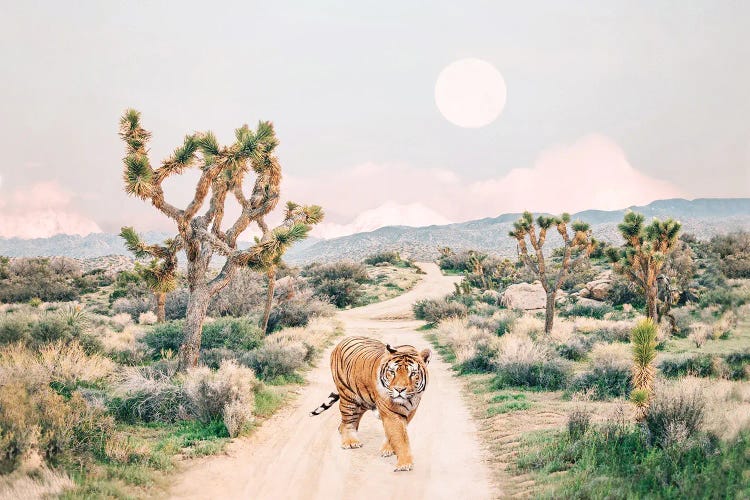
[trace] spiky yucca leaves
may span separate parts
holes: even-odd
[[[535,228],[533,215],[526,210],[514,224],[514,229],[508,234],[517,240],[518,246],[519,259],[533,272],[538,276],[547,295],[546,304],[545,333],[550,333],[553,325],[555,301],[556,294],[560,287],[572,264],[571,257],[574,250],[580,253],[575,261],[588,257],[597,243],[591,236],[591,231],[589,225],[581,221],[572,222],[573,237],[569,233],[568,228],[571,218],[568,213],[564,213],[557,217],[541,215],[537,217]],[[563,257],[558,274],[555,276],[548,270],[543,248],[546,241],[547,233],[552,227],[556,229],[563,241],[564,247]],[[530,255],[529,244],[535,254]]]
[[[149,257],[153,258],[147,266],[136,263],[135,270],[155,296],[157,307],[157,322],[165,322],[165,308],[166,294],[176,289],[178,284],[177,275],[177,259],[176,254],[181,247],[176,239],[170,239],[164,242],[164,245],[147,245],[132,227],[122,227],[120,235],[125,241],[125,247],[139,259]]]
[[[631,343],[633,356],[631,401],[635,404],[639,411],[639,418],[644,419],[653,396],[653,387],[655,371],[653,363],[656,357],[657,331],[656,325],[649,317],[638,323],[631,332]]]
[[[643,215],[630,211],[625,214],[622,224],[617,226],[625,242],[621,248],[609,247],[606,251],[606,256],[613,264],[614,269],[628,278],[645,293],[648,317],[658,323],[658,307],[657,280],[670,252],[675,248],[681,227],[680,223],[671,219],[664,220],[654,219],[649,225],[644,226],[645,219]]]

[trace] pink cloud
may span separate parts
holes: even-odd
[[[37,238],[48,237],[57,234],[68,234],[85,235],[95,232],[101,232],[99,226],[91,219],[77,211],[72,205],[73,195],[59,186],[56,182],[46,182],[16,189],[6,197],[0,196],[0,237]]]
[[[648,203],[656,199],[686,197],[686,193],[669,182],[651,177],[633,167],[620,147],[608,137],[593,133],[570,144],[552,147],[542,152],[531,167],[511,169],[506,175],[470,182],[451,170],[417,168],[407,164],[391,163],[381,164],[367,163],[330,174],[330,179],[285,176],[284,193],[290,199],[321,204],[329,215],[326,224],[312,234],[319,236],[340,235],[366,228],[370,230],[390,224],[417,225],[442,224],[446,221],[462,221],[525,210],[554,212],[574,212],[589,209],[616,209]],[[404,207],[421,207],[419,217],[415,218]],[[382,208],[383,200],[390,200],[391,205]]]

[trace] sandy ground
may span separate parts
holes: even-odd
[[[460,395],[461,385],[452,375],[448,366],[435,355],[429,365],[430,383],[409,429],[415,466],[411,472],[393,472],[395,457],[383,458],[378,453],[384,437],[381,423],[371,411],[362,420],[359,435],[364,445],[361,449],[341,450],[337,428],[339,421],[338,404],[317,417],[310,417],[309,412],[318,406],[334,388],[328,364],[330,348],[318,366],[308,374],[308,383],[290,406],[267,421],[251,437],[234,441],[225,455],[194,462],[179,475],[171,493],[173,498],[210,499],[367,499],[371,498],[480,499],[501,496],[501,492],[491,491],[488,468],[483,459],[476,428]],[[456,277],[443,277],[435,264],[419,264],[427,275],[412,290],[394,299],[338,313],[348,335],[366,335],[395,345],[410,344],[420,349],[430,346],[415,329],[423,323],[413,320],[411,304],[420,298],[441,296],[452,291]]]

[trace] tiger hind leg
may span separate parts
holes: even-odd
[[[361,448],[362,444],[358,439],[357,432],[361,418],[366,410],[355,403],[347,400],[341,399],[339,404],[341,415],[341,423],[339,427],[339,431],[341,435],[341,446],[345,449]]]

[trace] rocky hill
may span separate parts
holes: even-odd
[[[375,252],[387,250],[398,250],[405,256],[416,259],[433,259],[437,254],[437,248],[448,246],[455,250],[474,249],[511,257],[515,252],[515,241],[506,235],[520,214],[512,213],[496,217],[446,225],[421,227],[389,226],[371,232],[359,233],[329,240],[307,239],[287,251],[286,261],[293,264],[334,260],[345,258],[358,260]],[[648,219],[672,217],[681,221],[685,232],[693,233],[702,238],[738,229],[750,230],[750,198],[728,199],[672,199],[655,201],[647,205],[612,211],[589,210],[573,214],[573,218],[589,222],[597,239],[617,244],[622,242],[615,226],[621,221],[626,210],[631,209],[644,214]],[[109,255],[129,255],[120,237],[114,234],[99,233],[86,236],[58,235],[50,238],[29,240],[13,239],[0,239],[0,255],[13,256],[64,256],[80,258],[91,258]],[[151,232],[143,235],[148,242],[160,241],[170,236],[166,233]]]

